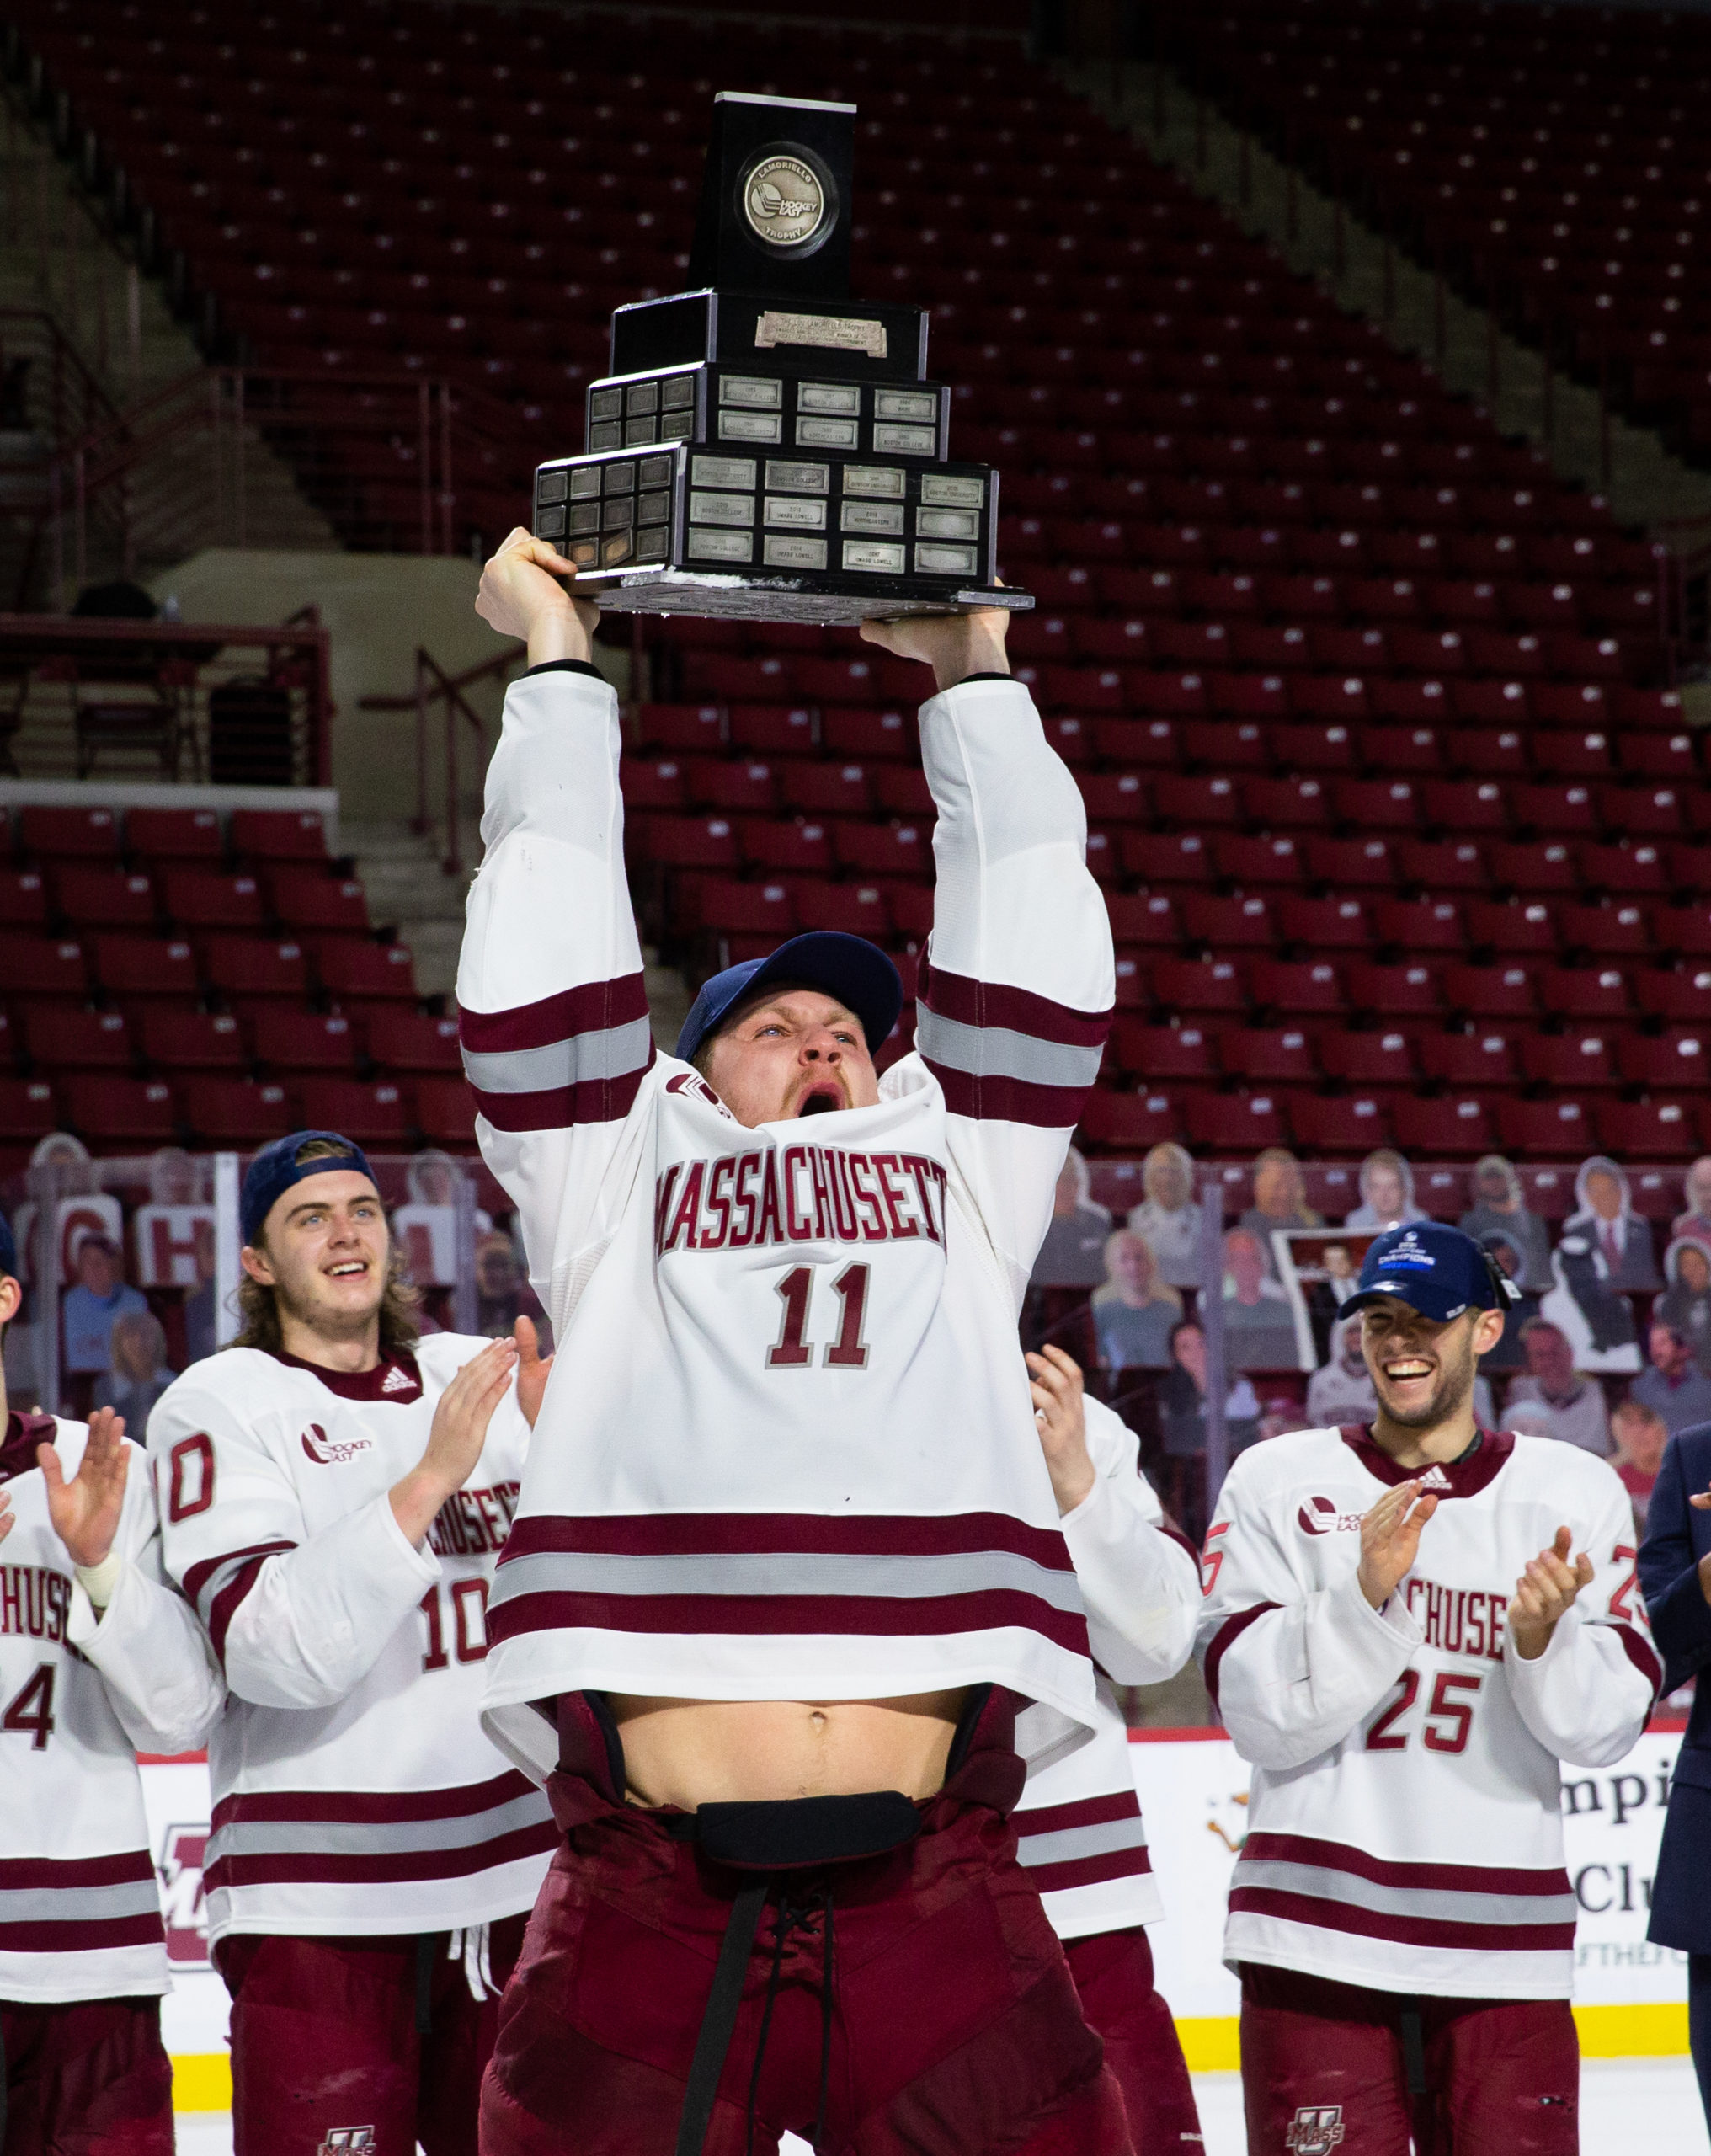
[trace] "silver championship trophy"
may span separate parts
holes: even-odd
[[[948,460],[949,390],[926,379],[927,311],[909,304],[853,302],[848,296],[855,106],[724,93],[717,97],[686,292],[619,307],[612,318],[610,374],[587,391],[587,451],[537,467],[532,530],[578,565],[577,589],[605,609],[830,624],[992,606],[1031,608],[1029,595],[996,584],[998,475],[989,466]]]

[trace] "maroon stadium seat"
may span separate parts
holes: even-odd
[[[317,810],[264,810],[239,808],[232,812],[231,845],[233,854],[256,861],[318,861],[326,858],[328,847],[324,819]]]
[[[466,1082],[460,1077],[424,1077],[418,1081],[416,1096],[417,1122],[423,1136],[432,1145],[472,1151],[475,1145],[475,1098]]]
[[[349,1018],[283,1004],[277,1007],[258,1009],[249,1030],[256,1063],[270,1076],[297,1072],[349,1073],[356,1065],[358,1043]]]
[[[24,1043],[33,1064],[56,1070],[71,1070],[130,1071],[135,1060],[131,1032],[122,1012],[88,1010],[51,1003],[20,1008]]]
[[[19,814],[19,831],[24,853],[38,859],[67,857],[115,860],[120,851],[120,825],[113,809],[102,807],[53,807],[33,805],[24,807]]]
[[[165,1004],[141,1006],[136,1022],[138,1043],[146,1063],[164,1070],[242,1070],[248,1060],[237,1019],[228,1014],[187,1011]]]
[[[183,938],[146,939],[111,934],[94,938],[94,974],[99,986],[109,994],[131,998],[171,997],[181,1001],[195,997],[199,986],[197,969],[190,943]]]
[[[1466,1157],[1492,1150],[1495,1129],[1484,1105],[1475,1097],[1467,1096],[1437,1099],[1398,1099],[1393,1106],[1392,1125],[1397,1145],[1415,1157]]]
[[[174,1142],[178,1134],[174,1100],[171,1086],[161,1080],[141,1080],[104,1073],[99,1076],[73,1073],[59,1083],[61,1107],[71,1126],[93,1147],[123,1146],[141,1150]]]
[[[304,1127],[337,1130],[363,1145],[399,1150],[408,1145],[413,1122],[414,1104],[410,1086],[389,1080],[365,1083],[343,1077],[317,1076],[301,1080],[295,1094]]]
[[[1220,1069],[1216,1037],[1208,1030],[1191,1023],[1178,1027],[1148,1025],[1133,1019],[1118,1018],[1112,1033],[1113,1050],[1118,1067],[1145,1083],[1183,1081],[1215,1081]]]
[[[147,875],[109,866],[70,862],[56,869],[52,878],[55,900],[61,915],[77,930],[133,930],[148,932],[157,929],[157,901],[153,883]]]
[[[281,1086],[209,1075],[191,1076],[184,1081],[182,1092],[185,1118],[195,1139],[205,1145],[259,1148],[295,1127],[285,1090]]]
[[[124,825],[125,849],[135,859],[149,862],[174,860],[217,862],[226,851],[217,813],[211,808],[131,808],[125,812]]]
[[[340,1001],[416,1001],[412,953],[408,943],[374,943],[344,937],[322,939],[317,950],[315,964],[321,985],[329,995]]]
[[[1333,1098],[1312,1095],[1293,1096],[1288,1111],[1296,1143],[1309,1154],[1364,1154],[1375,1146],[1389,1144],[1392,1134],[1389,1104],[1384,1097],[1360,1093]]]
[[[1291,1134],[1278,1092],[1262,1089],[1250,1094],[1227,1095],[1197,1091],[1185,1094],[1182,1104],[1189,1143],[1215,1151],[1250,1156],[1265,1146],[1289,1144]]]
[[[1128,1151],[1140,1152],[1161,1141],[1180,1139],[1182,1134],[1181,1119],[1170,1096],[1149,1088],[1138,1092],[1117,1092],[1099,1090],[1088,1096],[1083,1108],[1080,1134],[1085,1144]]]

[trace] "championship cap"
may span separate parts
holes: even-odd
[[[357,1171],[377,1184],[369,1161],[360,1147],[338,1133],[325,1130],[301,1130],[275,1140],[256,1155],[245,1175],[240,1193],[240,1223],[243,1243],[253,1246],[257,1242],[272,1207],[284,1193],[306,1179],[328,1173]],[[319,1155],[302,1162],[296,1157],[303,1147],[315,1140],[328,1141],[344,1149],[338,1155]]]
[[[1435,1322],[1449,1322],[1469,1309],[1496,1309],[1519,1295],[1512,1283],[1504,1278],[1491,1255],[1459,1229],[1428,1220],[1399,1225],[1379,1235],[1368,1248],[1362,1263],[1357,1293],[1343,1304],[1338,1315],[1346,1319],[1385,1295],[1394,1296]]]
[[[895,966],[882,949],[861,937],[830,931],[804,933],[785,942],[767,958],[733,965],[711,978],[701,989],[675,1044],[678,1059],[688,1062],[734,1008],[756,990],[777,983],[797,984],[837,998],[861,1022],[869,1054],[875,1054],[896,1025],[903,1001],[902,981]]]

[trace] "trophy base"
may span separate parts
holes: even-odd
[[[707,574],[669,568],[589,573],[562,580],[567,590],[590,599],[603,611],[834,626],[1000,608],[1017,612],[1033,609],[1032,595],[1015,587],[968,587],[926,590],[918,579],[819,574],[776,576]]]

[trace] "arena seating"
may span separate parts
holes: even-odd
[[[1463,1159],[1494,1143],[1540,1158],[1575,1139],[1673,1160],[1711,1143],[1711,830],[1696,738],[1672,690],[1654,547],[1516,444],[1012,51],[808,29],[765,66],[777,88],[859,101],[857,286],[933,306],[932,371],[956,386],[951,449],[1002,471],[1004,573],[1038,596],[1011,645],[1087,800],[1090,852],[1117,931],[1119,1022],[1085,1137],[1112,1150],[1176,1136],[1213,1153],[1276,1139],[1349,1155],[1390,1136],[1423,1155]],[[26,0],[22,34],[232,336],[273,366],[441,375],[514,399],[520,452],[582,441],[581,400],[615,303],[680,281],[711,89],[741,72],[722,25],[651,31],[472,8],[316,10],[228,22],[140,0]],[[632,876],[649,935],[694,976],[808,926],[845,926],[887,941],[913,977],[930,912],[930,806],[914,753],[920,671],[840,632],[677,620],[645,624],[650,692],[626,714]],[[143,971],[235,1017],[256,1079],[202,1075],[195,1086],[304,1084],[255,1030],[257,1009],[319,990],[390,1073],[385,947],[364,939],[360,894],[247,859],[160,867],[107,845],[105,878],[83,887],[24,866],[0,887],[0,916],[30,925],[28,995],[48,999],[136,1001],[135,926],[71,928],[67,901],[99,910],[245,907],[252,926],[235,942],[198,926]],[[498,475],[468,513],[490,532],[515,520],[518,475]],[[187,66],[184,27],[206,29]]]
[[[301,1123],[342,1128],[374,1146],[397,1150],[423,1139],[466,1148],[472,1145],[472,1113],[461,1074],[455,1022],[425,1009],[416,997],[408,947],[377,939],[370,927],[360,883],[328,851],[320,816],[294,810],[232,812],[227,833],[213,811],[27,807],[0,825],[0,1089],[8,1168],[49,1129],[72,1129],[97,1153],[137,1152],[169,1143],[246,1147]]]
[[[1429,264],[1442,267],[1478,305],[1495,302],[1508,323],[1594,382],[1602,371],[1612,398],[1644,423],[1662,423],[1691,455],[1711,455],[1711,303],[1702,294],[1697,254],[1707,215],[1708,170],[1697,123],[1711,78],[1711,24],[1701,12],[1479,5],[1477,0],[1398,0],[1378,9],[1357,0],[1230,0],[1214,10],[1154,10],[1168,53],[1244,127],[1256,128]]]

